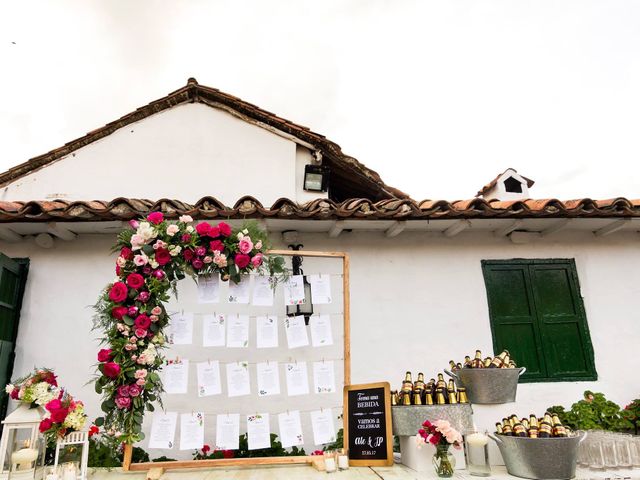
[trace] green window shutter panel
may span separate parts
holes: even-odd
[[[557,381],[595,378],[593,355],[584,309],[580,298],[575,264],[572,260],[490,260],[482,262],[483,271],[487,293],[495,354],[507,348],[519,365],[527,366],[527,372],[522,376],[522,381]]]

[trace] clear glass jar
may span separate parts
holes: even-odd
[[[489,438],[486,434],[475,432],[465,436],[464,443],[464,451],[467,468],[470,475],[486,477],[491,475],[491,471],[489,459],[489,455],[488,442]]]

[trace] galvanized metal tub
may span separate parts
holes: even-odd
[[[570,479],[575,476],[576,464],[579,444],[585,439],[586,434],[582,432],[574,437],[550,438],[526,438],[488,434],[497,443],[509,474],[524,478],[540,480],[553,479]]]
[[[465,387],[469,401],[473,404],[500,404],[504,403],[515,402],[518,382],[520,376],[527,370],[524,366],[519,368],[463,368],[452,372],[445,370],[448,375],[453,378],[457,387]]]
[[[450,422],[453,427],[464,434],[473,430],[472,408],[470,404],[451,404],[447,405],[422,405],[392,406],[392,427],[394,435],[403,436],[415,436],[425,420],[435,421],[438,420],[446,420]]]

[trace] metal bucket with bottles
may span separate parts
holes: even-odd
[[[464,368],[453,371],[445,370],[448,375],[453,378],[457,387],[465,387],[470,403],[475,404],[499,404],[515,402],[519,378],[526,370],[525,366],[518,368]]]

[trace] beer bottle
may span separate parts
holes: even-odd
[[[434,404],[433,395],[431,391],[429,390],[425,390],[423,404],[426,405],[432,405]]]
[[[438,388],[445,390],[447,389],[447,385],[445,381],[442,373],[438,373],[437,375],[438,379],[435,386],[436,389],[440,389]]]
[[[513,431],[510,423],[508,419],[507,418],[503,418],[502,429],[504,435],[509,436],[513,436]]]
[[[444,389],[442,388],[436,388],[435,400],[437,405],[445,405],[446,403],[446,399],[444,393]]]
[[[458,403],[455,390],[455,387],[453,383],[453,380],[450,380],[449,383],[447,390],[448,398],[448,403],[450,404],[454,404]]]
[[[408,406],[406,405],[411,405],[411,392],[403,392],[402,397],[402,405]]]
[[[502,424],[499,422],[498,422],[494,425],[496,425],[496,434],[500,435],[504,435],[503,428],[502,429]]]
[[[500,368],[508,368],[510,361],[510,356],[508,352],[507,353],[505,357],[504,357],[502,365],[501,364]]]
[[[549,413],[547,412],[539,423],[539,429],[538,436],[541,438],[547,438],[552,436],[552,419]]]
[[[482,354],[480,350],[476,350],[476,354],[475,357],[471,363],[471,367],[474,368],[483,368],[484,366],[482,358]]]
[[[504,359],[508,354],[508,353],[505,349],[502,353],[495,357],[493,359],[490,364],[489,368],[499,368],[503,365],[504,361]]]
[[[490,357],[485,357],[485,359],[483,361],[484,368],[489,368],[490,364],[491,366],[492,358]]]
[[[391,390],[391,404],[392,406],[396,406],[398,403],[398,396],[397,391],[393,390],[392,392]]]
[[[530,425],[528,419],[525,417],[524,416],[521,420],[522,425],[524,426],[525,430],[527,433],[528,435],[528,430],[530,429]]]
[[[513,415],[510,420],[512,420],[513,424],[512,429],[514,436],[522,437],[526,437],[527,433],[523,425],[520,421],[516,415]]]
[[[459,388],[458,389],[458,403],[463,404],[468,404],[469,400],[466,393],[466,389],[465,387],[461,387]]]
[[[467,368],[471,367],[471,360],[469,356],[465,356],[465,360],[463,366],[463,368]]]
[[[420,389],[416,388],[413,393],[413,405],[420,405],[422,404],[421,391]]]
[[[461,363],[459,361],[456,365],[457,369],[462,369],[463,367]]]
[[[557,414],[553,414],[552,419],[553,425],[552,429],[552,433],[554,437],[567,437],[567,433],[565,428],[562,424]]]
[[[539,433],[538,422],[536,416],[533,414],[531,414],[529,420],[529,427],[528,434],[529,438],[538,438],[538,431]]]
[[[415,383],[414,386],[414,390],[420,390],[420,394],[425,387],[424,376],[425,375],[421,372],[418,373],[418,378]]]
[[[407,370],[404,381],[402,382],[402,386],[401,391],[404,393],[408,392],[411,393],[413,389],[413,385],[411,372]]]
[[[515,368],[517,367],[516,363],[512,360],[510,360],[508,368]]]
[[[458,367],[454,361],[455,360],[450,360],[449,362],[450,370],[453,371],[454,371],[458,369]]]

